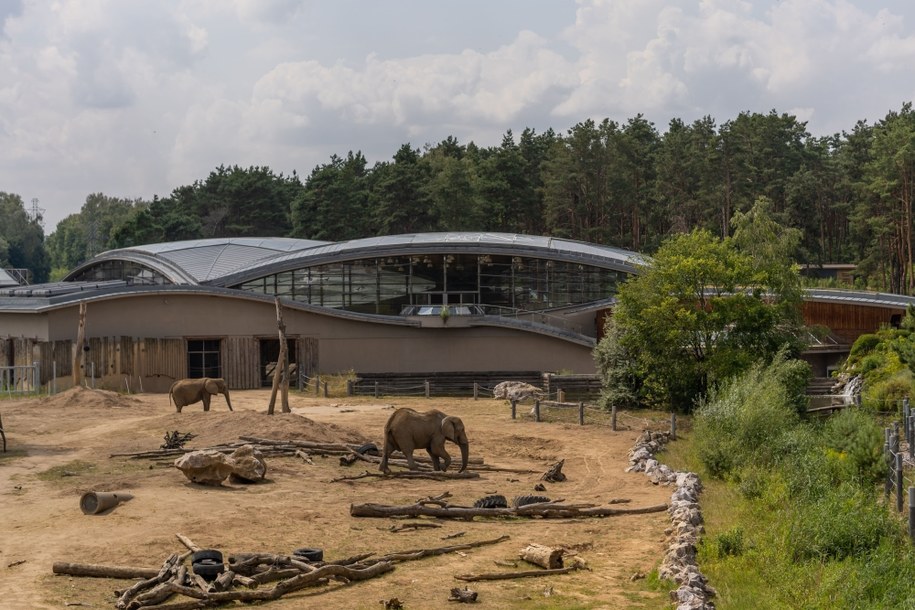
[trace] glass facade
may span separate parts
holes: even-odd
[[[160,285],[173,284],[170,280],[163,275],[147,267],[135,262],[122,260],[106,260],[90,266],[68,280],[76,282],[83,281],[96,281],[125,280],[130,285]]]
[[[583,264],[520,256],[460,254],[430,254],[362,259],[281,272],[243,283],[236,288],[289,298],[315,305],[373,314],[398,315],[405,306],[474,304],[526,311],[538,311],[582,304],[607,298],[615,294],[618,284],[626,279],[625,273]]]

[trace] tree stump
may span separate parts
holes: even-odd
[[[564,462],[564,458],[549,468],[549,470],[540,478],[543,480],[549,482],[560,482],[566,480],[566,475],[561,472]]]
[[[563,567],[563,561],[562,557],[564,550],[560,548],[554,548],[534,543],[532,543],[521,550],[520,555],[521,559],[538,566],[548,569],[558,569]]]
[[[476,603],[478,595],[478,593],[465,587],[464,589],[458,588],[452,588],[450,592],[451,595],[447,601],[455,601],[461,603]]]

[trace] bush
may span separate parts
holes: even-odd
[[[729,556],[739,556],[743,554],[745,548],[744,533],[742,528],[738,526],[719,534],[715,538],[715,549],[718,558],[723,558]]]
[[[859,336],[850,349],[848,360],[851,362],[859,360],[864,356],[873,351],[881,342],[881,338],[876,334],[864,334]]]
[[[885,411],[894,411],[900,409],[902,399],[914,393],[913,374],[908,368],[902,368],[885,379],[874,382],[867,386],[863,399],[876,410]]]
[[[885,473],[886,466],[884,462],[882,446],[884,441],[884,433],[877,423],[871,416],[859,409],[847,408],[829,419],[824,426],[822,439],[825,446],[838,454],[836,458],[841,463],[851,479],[866,483],[875,483],[880,481]]]
[[[788,371],[795,365],[780,355],[769,366],[755,365],[746,372],[709,393],[709,399],[700,403],[696,419],[695,436],[697,454],[710,475],[717,478],[724,478],[750,463],[763,467],[774,462],[783,454],[783,445],[787,433],[797,425],[798,419],[793,396],[789,396],[782,379],[791,376]]]

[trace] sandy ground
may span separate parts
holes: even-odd
[[[265,605],[270,608],[379,609],[382,601],[398,598],[407,609],[443,608],[452,587],[465,586],[454,575],[512,570],[493,563],[517,560],[518,551],[529,542],[566,547],[578,552],[592,570],[551,577],[470,583],[479,594],[478,608],[668,608],[666,591],[654,591],[631,575],[650,572],[663,556],[667,513],[570,520],[500,519],[437,522],[442,527],[393,534],[388,528],[404,520],[352,518],[349,513],[351,503],[407,504],[448,491],[454,504],[469,505],[486,494],[499,493],[509,498],[531,493],[548,466],[563,458],[568,481],[547,485],[546,495],[573,503],[605,504],[612,499],[629,499],[632,508],[668,502],[671,488],[653,486],[644,475],[623,473],[639,427],[613,433],[605,426],[556,422],[536,423],[526,416],[512,421],[507,403],[493,400],[402,398],[319,398],[291,395],[293,414],[266,415],[269,390],[232,393],[234,413],[228,412],[221,397],[214,398],[210,413],[193,404],[177,415],[162,394],[125,395],[79,388],[55,396],[22,400],[0,400],[0,414],[8,438],[8,452],[0,455],[0,605],[4,608],[114,608],[114,590],[127,587],[130,581],[53,575],[50,567],[56,561],[158,568],[170,553],[185,550],[174,535],[181,532],[203,547],[216,548],[226,553],[260,551],[287,554],[300,547],[322,547],[328,560],[372,551],[378,554],[511,536],[507,542],[448,555],[398,564],[393,573],[365,582],[304,590]],[[437,408],[463,418],[471,441],[471,457],[483,458],[488,465],[534,470],[535,474],[485,473],[480,479],[455,481],[365,479],[332,483],[332,478],[365,471],[365,463],[343,468],[336,456],[314,456],[314,466],[296,458],[268,458],[267,482],[255,485],[224,484],[220,489],[192,484],[170,463],[109,456],[116,453],[156,450],[169,430],[198,434],[186,447],[199,448],[237,440],[240,435],[324,441],[381,442],[383,425],[394,407]],[[135,497],[102,515],[84,515],[79,508],[79,497],[86,491],[122,491]],[[454,541],[443,536],[466,532]]]

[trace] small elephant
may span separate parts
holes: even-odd
[[[174,402],[178,413],[181,413],[183,407],[199,401],[203,402],[204,411],[209,411],[211,395],[223,394],[227,403],[229,410],[232,411],[229,393],[223,378],[194,378],[178,380],[172,385],[169,391],[170,402]]]
[[[460,418],[447,415],[437,410],[418,412],[409,408],[400,408],[391,415],[384,427],[384,450],[380,470],[389,475],[388,460],[393,451],[400,450],[405,456],[410,470],[416,470],[413,454],[414,449],[426,449],[432,460],[434,470],[446,471],[452,460],[444,446],[446,440],[456,443],[461,450],[461,467],[459,472],[463,472],[467,466],[469,445],[463,422]]]

